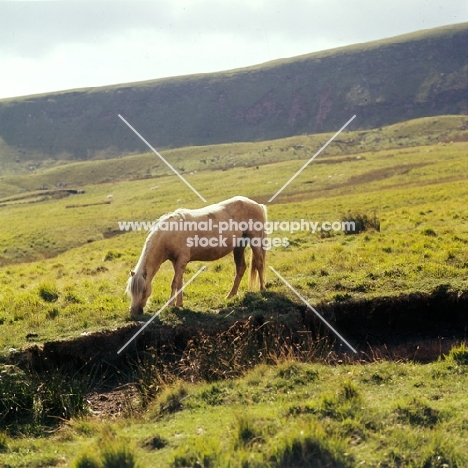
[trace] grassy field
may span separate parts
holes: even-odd
[[[111,416],[98,414],[73,418],[48,435],[39,437],[0,435],[0,460],[3,466],[28,467],[60,466],[91,467],[133,466],[184,467],[302,467],[311,466],[352,467],[356,466],[381,467],[464,467],[468,462],[468,420],[466,410],[467,348],[459,348],[439,362],[423,366],[410,363],[377,362],[372,364],[337,365],[309,364],[287,361],[274,366],[260,365],[237,380],[194,384],[178,381],[163,387],[155,399],[142,409],[139,398],[121,400],[120,412]]]
[[[314,161],[268,208],[270,221],[339,221],[350,216],[377,217],[381,223],[380,231],[372,229],[353,236],[339,232],[272,232],[271,237],[289,238],[289,247],[275,248],[268,252],[268,263],[277,269],[313,302],[339,300],[344,298],[392,295],[415,291],[430,291],[440,284],[447,284],[455,290],[467,289],[468,238],[466,142],[356,152],[349,158],[332,154]],[[0,350],[25,346],[27,335],[34,334],[41,341],[58,337],[67,337],[104,326],[114,326],[126,320],[128,302],[123,290],[129,272],[137,262],[146,235],[144,231],[120,234],[118,221],[153,221],[161,215],[178,207],[198,207],[202,202],[174,176],[160,176],[153,178],[81,186],[85,193],[36,203],[18,203],[1,207],[3,223],[0,235],[0,276],[3,286],[0,296],[0,325],[5,330],[0,336]],[[304,161],[291,159],[290,153],[285,161],[267,161],[264,165],[200,171],[187,174],[188,181],[211,203],[242,193],[265,203],[302,165]],[[200,311],[215,311],[227,304],[224,298],[229,289],[234,269],[231,257],[207,265],[208,269],[186,293],[188,307]],[[171,264],[165,264],[155,280],[156,285],[149,311],[154,311],[167,300],[172,273]],[[282,283],[271,272],[268,277],[269,290],[287,293]],[[100,204],[110,193],[114,197],[111,204]],[[187,277],[201,266],[195,263],[190,266]],[[276,146],[292,148],[290,144],[280,140]],[[70,173],[80,181],[80,174],[71,169]],[[312,149],[305,147],[300,150],[310,155]],[[52,292],[51,299],[44,299],[48,290]]]
[[[468,461],[466,405],[466,365],[463,347],[451,357],[429,365],[384,362],[333,365],[286,362],[250,369],[246,364],[242,379],[189,384],[174,377],[158,381],[155,373],[136,375],[140,390],[124,395],[120,416],[108,422],[104,415],[89,415],[85,396],[72,404],[76,411],[63,414],[63,394],[57,407],[30,396],[35,416],[18,433],[9,425],[5,406],[0,419],[0,464],[7,466],[59,466],[68,464],[81,452],[94,453],[97,458],[127,451],[143,466],[299,466],[301,456],[306,467],[314,455],[334,466],[464,466]],[[468,180],[466,117],[450,117],[409,122],[372,131],[344,133],[268,206],[269,221],[341,221],[346,219],[374,221],[358,234],[300,231],[292,234],[278,229],[269,237],[286,237],[290,245],[269,250],[266,260],[313,304],[432,291],[441,286],[458,292],[468,291]],[[120,233],[118,221],[151,221],[178,207],[201,207],[201,201],[151,154],[110,161],[96,161],[36,170],[35,174],[0,178],[2,227],[0,233],[0,353],[5,363],[10,350],[125,324],[129,319],[125,283],[140,254],[146,232]],[[239,193],[264,203],[311,157],[330,135],[297,137],[285,140],[174,150],[164,154],[211,204]],[[212,263],[185,292],[187,314],[210,317],[241,305],[246,284],[243,280],[240,298],[225,300],[235,271],[231,257]],[[165,264],[153,283],[153,295],[147,313],[155,313],[169,297],[172,266]],[[0,375],[3,395],[41,388],[40,376],[23,376],[8,388],[9,375],[16,369],[6,366]],[[67,420],[45,437],[41,427],[49,407],[55,407],[55,418]],[[269,271],[267,290],[295,300],[282,282]],[[64,187],[84,190],[84,194],[41,196],[37,189]],[[161,322],[179,324],[185,312],[161,314]],[[204,263],[193,263],[186,273],[187,280]],[[85,390],[72,387],[66,395],[85,395]],[[144,387],[158,387],[147,400]]]

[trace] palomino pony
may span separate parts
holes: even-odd
[[[142,313],[152,290],[151,282],[163,262],[170,260],[173,265],[175,274],[171,285],[171,298],[183,287],[183,276],[187,263],[191,261],[212,261],[217,260],[233,252],[236,269],[236,273],[233,285],[227,297],[231,297],[237,294],[238,288],[246,269],[245,254],[245,246],[250,245],[252,252],[250,266],[249,290],[259,285],[260,289],[264,290],[265,258],[266,251],[264,239],[266,241],[265,225],[267,218],[266,207],[245,197],[238,196],[200,209],[179,209],[161,217],[148,235],[139,260],[127,283],[127,292],[131,299],[130,314],[134,317]],[[171,305],[182,306],[183,300],[181,291]]]

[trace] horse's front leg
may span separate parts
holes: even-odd
[[[183,284],[183,276],[187,263],[186,261],[178,260],[173,263],[174,271],[174,275],[173,280],[171,286],[171,298],[174,298],[169,305],[180,307],[183,305],[183,293],[181,292],[175,297],[178,291],[182,290]]]

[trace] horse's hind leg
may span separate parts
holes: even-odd
[[[249,287],[252,291],[256,286],[258,284],[260,290],[263,291],[265,288],[264,280],[265,270],[265,263],[266,251],[263,247],[259,246],[251,246],[252,252],[251,264],[250,269]]]
[[[236,295],[242,278],[244,274],[246,269],[245,254],[245,247],[235,247],[233,251],[234,258],[236,269],[236,273],[233,285],[227,297],[230,298]]]

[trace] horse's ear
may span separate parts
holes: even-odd
[[[135,271],[131,270],[130,273],[131,276],[133,277],[135,275]]]

